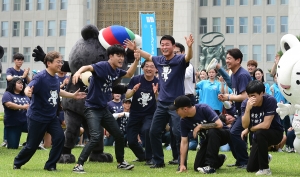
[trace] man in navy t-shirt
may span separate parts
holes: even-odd
[[[133,77],[130,81],[128,87],[125,97],[130,99],[132,96],[132,101],[130,109],[130,117],[127,124],[127,136],[129,148],[131,149],[137,158],[137,161],[146,161],[146,165],[153,165],[152,160],[152,147],[150,142],[150,138],[149,134],[154,112],[155,112],[156,108],[156,99],[158,92],[157,93],[158,80],[155,76],[156,69],[154,63],[146,60],[140,65],[143,70],[144,74]],[[139,133],[145,147],[145,151],[138,142],[137,136],[139,135]]]
[[[268,163],[268,146],[272,145],[276,145],[280,143],[283,137],[283,127],[281,123],[280,117],[276,111],[277,106],[277,102],[275,98],[269,95],[265,94],[265,87],[263,83],[257,80],[254,80],[249,83],[246,89],[248,95],[248,99],[244,100],[241,107],[242,120],[242,124],[245,129],[242,133],[241,137],[243,138],[249,131],[253,132],[252,146],[247,167],[247,172],[253,172],[257,171],[256,175],[271,175]]]
[[[53,51],[46,54],[44,62],[46,69],[38,73],[28,85],[25,90],[26,96],[31,97],[30,107],[27,112],[28,130],[27,141],[26,145],[15,158],[14,163],[14,169],[20,169],[22,165],[28,162],[34,154],[38,147],[44,136],[45,132],[47,132],[51,135],[52,139],[52,148],[49,154],[49,158],[44,167],[45,170],[52,171],[56,171],[56,164],[60,157],[61,152],[64,144],[64,134],[58,118],[57,120],[57,109],[60,97],[60,96],[65,97],[77,99],[81,99],[85,98],[86,94],[78,90],[74,93],[70,93],[60,89],[58,79],[56,73],[60,71],[61,67],[63,64],[60,53],[55,51]]]
[[[247,145],[245,141],[241,139],[240,134],[244,130],[241,123],[241,102],[247,98],[246,87],[251,80],[251,77],[248,71],[244,69],[241,65],[243,57],[243,55],[239,49],[235,48],[227,51],[226,59],[227,69],[231,69],[232,73],[231,78],[232,87],[233,94],[219,94],[217,98],[221,101],[231,101],[235,103],[236,111],[236,120],[233,124],[231,130],[230,128],[231,139],[229,144],[231,149],[232,153],[236,160],[235,164],[227,165],[231,167],[236,166],[239,168],[246,168],[248,161]]]
[[[174,104],[169,107],[170,110],[176,110],[177,113],[181,118],[180,122],[181,126],[181,145],[180,154],[181,158],[179,172],[186,171],[186,167],[185,163],[186,155],[188,151],[188,134],[192,131],[195,138],[199,133],[201,140],[201,147],[196,156],[194,164],[194,170],[204,174],[208,174],[215,173],[217,169],[221,167],[226,159],[226,155],[222,154],[218,155],[220,146],[227,144],[229,142],[230,136],[229,130],[227,126],[222,122],[212,108],[206,104],[197,104],[193,107],[189,97],[185,96],[180,96],[175,99]]]
[[[164,35],[160,41],[161,48],[160,48],[163,55],[159,56],[153,56],[145,51],[139,50],[142,57],[149,61],[153,61],[154,64],[158,71],[159,77],[159,93],[158,97],[157,108],[154,114],[150,131],[150,139],[152,147],[154,165],[150,166],[150,168],[161,168],[165,167],[163,150],[161,141],[162,137],[161,133],[165,128],[167,121],[168,117],[171,117],[172,131],[176,139],[177,151],[179,155],[181,137],[180,132],[180,124],[179,122],[180,118],[175,112],[168,109],[169,106],[172,105],[175,98],[181,95],[184,95],[184,81],[186,68],[192,58],[192,45],[194,41],[192,34],[185,38],[188,49],[186,55],[180,55],[174,54],[175,45],[175,41],[173,37],[169,35]],[[130,50],[137,50],[135,45],[131,40],[127,40],[124,42]]]
[[[76,84],[79,78],[81,73],[88,71],[92,72],[92,76],[90,80],[90,84],[87,96],[85,103],[85,107],[84,114],[89,128],[90,140],[87,144],[83,149],[81,153],[77,163],[73,169],[73,172],[80,173],[85,173],[83,167],[84,162],[87,160],[93,148],[97,145],[99,141],[102,137],[100,138],[102,126],[115,138],[115,152],[118,165],[117,168],[120,169],[131,170],[134,166],[127,163],[124,159],[124,137],[115,119],[111,113],[107,108],[107,102],[111,100],[112,88],[113,82],[122,77],[131,78],[135,71],[140,59],[140,55],[136,50],[134,54],[136,59],[129,69],[127,71],[120,69],[123,65],[125,53],[125,49],[120,45],[113,45],[107,48],[108,61],[102,61],[91,65],[83,66],[75,73],[72,80],[73,84]]]

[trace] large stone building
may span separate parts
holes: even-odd
[[[259,67],[265,71],[267,79],[271,79],[268,74],[268,69],[271,69],[275,55],[279,48],[280,39],[284,34],[291,33],[296,35],[300,35],[300,23],[298,22],[300,18],[300,0],[154,0],[43,0],[0,0],[0,26],[1,30],[0,35],[0,44],[5,48],[5,54],[2,60],[3,71],[0,83],[0,90],[5,89],[6,85],[5,76],[5,72],[7,68],[13,66],[12,57],[14,53],[19,52],[25,55],[24,68],[30,67],[31,69],[40,70],[44,68],[43,63],[35,63],[31,55],[33,49],[39,44],[46,51],[57,50],[63,55],[65,60],[68,60],[68,55],[72,47],[81,36],[80,31],[83,25],[91,23],[96,25],[99,29],[116,24],[126,26],[134,32],[138,34],[140,33],[139,13],[156,13],[157,35],[158,42],[162,35],[167,34],[173,35],[177,41],[185,44],[184,36],[192,34],[196,40],[194,46],[194,58],[192,62],[196,68],[199,64],[199,57],[202,51],[201,42],[200,42],[203,35],[208,32],[220,32],[224,35],[225,40],[223,44],[226,49],[235,47],[240,48],[244,55],[243,65],[244,67],[247,60],[254,59],[258,61]],[[205,40],[213,39],[213,36],[207,36]],[[212,43],[217,43],[217,40]]]

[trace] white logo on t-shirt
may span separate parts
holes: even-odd
[[[48,102],[52,105],[53,105],[54,108],[57,104],[57,100],[58,96],[57,90],[52,90],[54,91],[50,90],[50,94],[51,96],[48,100]]]
[[[165,82],[168,78],[168,74],[171,73],[172,69],[171,70],[170,66],[163,66],[163,69],[162,78]]]
[[[141,92],[141,98],[139,98],[137,99],[139,103],[140,104],[144,107],[148,105],[148,101],[152,100],[152,96],[150,96],[150,93],[147,93]],[[141,103],[140,101],[141,99]]]

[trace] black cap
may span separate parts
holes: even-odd
[[[132,102],[131,99],[123,99],[123,103],[130,102],[131,103]]]
[[[171,110],[175,110],[181,107],[188,107],[192,106],[190,98],[184,95],[182,96],[180,96],[176,98],[173,105],[169,106],[170,111]]]

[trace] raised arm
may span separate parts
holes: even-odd
[[[137,48],[135,42],[132,41],[128,39],[127,38],[124,42],[124,43],[126,46],[128,48],[134,51],[137,50],[139,50],[137,51],[141,54],[139,55],[144,58],[148,61],[152,61],[152,55],[144,51]]]
[[[188,47],[187,52],[185,56],[185,61],[188,62],[192,59],[193,55],[192,44],[193,46],[194,40],[192,34],[190,34],[189,37],[185,37],[186,43]]]

